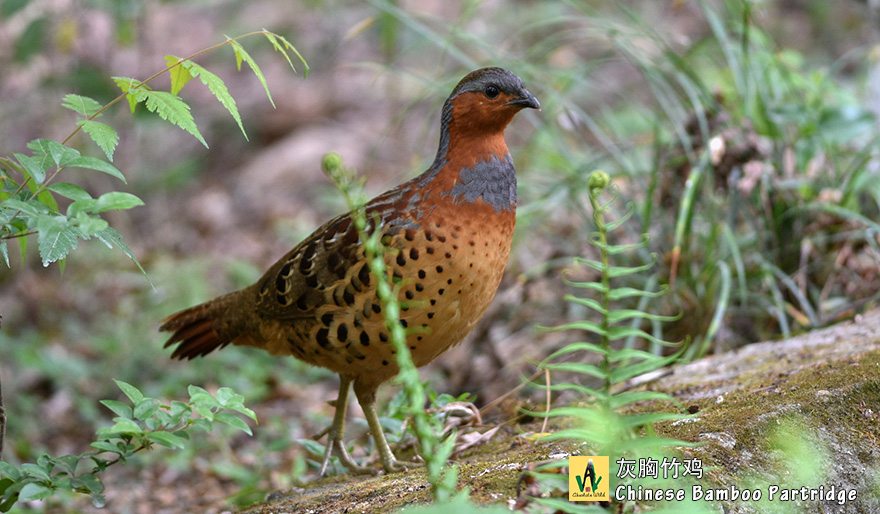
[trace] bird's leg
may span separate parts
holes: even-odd
[[[328,439],[320,474],[323,476],[327,468],[331,455],[338,457],[343,465],[351,471],[360,474],[369,474],[375,472],[370,468],[357,465],[346,449],[344,441],[345,420],[351,379],[340,375],[340,387],[337,399],[335,403],[335,410],[333,422],[327,431]]]
[[[379,420],[376,408],[375,397],[375,393],[363,394],[358,394],[357,385],[355,390],[377,448],[379,452],[383,468],[389,473],[402,471],[420,466],[416,463],[403,463],[397,460],[389,447]]]

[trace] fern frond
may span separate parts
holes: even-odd
[[[600,355],[606,355],[609,349],[599,345],[587,342],[578,342],[566,345],[565,347],[551,354],[543,361],[542,365],[549,363],[561,356],[575,352],[583,351],[594,352]]]
[[[622,266],[607,266],[601,262],[584,258],[576,257],[575,262],[589,267],[604,274],[609,278],[617,278],[630,275],[638,274],[642,272],[650,270],[654,265],[656,261],[656,257],[652,261],[642,265],[630,267]]]

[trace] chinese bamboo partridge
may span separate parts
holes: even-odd
[[[514,73],[494,67],[477,70],[463,78],[443,105],[439,148],[431,167],[421,175],[371,200],[366,205],[367,220],[378,219],[388,250],[385,255],[389,275],[400,284],[402,308],[400,323],[407,328],[407,342],[416,366],[425,365],[466,336],[483,315],[494,296],[507,263],[515,222],[516,188],[515,169],[504,138],[505,128],[521,108],[540,109],[540,104]],[[256,284],[173,315],[165,320],[160,330],[173,332],[165,347],[178,343],[171,357],[192,359],[231,344],[259,347],[275,355],[292,355],[310,364],[326,367],[341,375],[334,421],[329,429],[325,468],[331,452],[351,471],[367,472],[353,461],[342,442],[348,391],[352,383],[378,448],[384,469],[389,472],[402,469],[386,442],[375,408],[375,393],[379,385],[395,376],[398,369],[362,246],[349,214],[343,214],[324,224],[271,267]]]

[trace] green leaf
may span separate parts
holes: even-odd
[[[44,169],[48,169],[53,164],[59,167],[65,167],[72,161],[80,157],[80,153],[76,150],[65,146],[60,142],[44,138],[30,141],[27,146],[34,151],[35,156],[41,158],[41,165]]]
[[[664,322],[677,321],[682,315],[667,316],[656,314],[652,314],[633,309],[619,309],[609,313],[607,317],[608,322],[614,324],[625,320],[634,318],[641,319]]]
[[[216,398],[220,406],[227,407],[229,403],[236,405],[241,405],[244,399],[243,396],[235,392],[232,388],[226,387],[221,387],[216,394]]]
[[[610,397],[609,408],[616,409],[629,404],[638,402],[651,401],[655,400],[671,403],[681,408],[681,404],[673,397],[664,393],[653,391],[636,391],[632,392],[624,392],[615,394]]]
[[[51,184],[46,188],[60,195],[75,201],[80,200],[88,200],[92,199],[91,195],[82,188],[74,184],[63,182]]]
[[[234,427],[252,436],[252,431],[245,421],[234,414],[226,412],[219,412],[214,415],[214,421],[223,423]]]
[[[54,197],[50,191],[44,189],[36,196],[37,200],[47,207],[50,211],[55,212],[59,212],[59,208],[57,202]]]
[[[639,273],[643,271],[649,271],[654,265],[653,261],[640,266],[632,267],[627,267],[609,266],[606,270],[604,265],[601,262],[593,260],[581,258],[576,258],[576,261],[600,272],[607,274],[609,278],[616,278]]]
[[[104,489],[104,484],[92,473],[84,473],[76,477],[75,482],[84,487],[92,494],[101,493]]]
[[[114,379],[114,381],[120,389],[129,399],[133,404],[137,404],[143,400],[144,398],[143,394],[134,386],[123,381]]]
[[[122,402],[114,400],[101,400],[100,403],[109,409],[115,414],[119,417],[128,418],[132,418],[133,412],[131,406]]]
[[[305,447],[308,452],[314,455],[323,455],[325,451],[325,447],[320,443],[311,439],[300,438],[294,441],[298,443]]]
[[[194,136],[207,148],[208,146],[204,139],[198,130],[191,113],[189,105],[184,102],[181,98],[169,92],[159,91],[150,91],[141,89],[137,92],[136,97],[138,101],[145,101],[145,105],[148,110],[157,114],[164,120],[171,122]]]
[[[5,477],[11,478],[15,480],[19,480],[21,476],[20,470],[16,467],[4,461],[0,461],[0,476]]]
[[[296,69],[293,64],[287,51],[288,50],[292,51],[297,56],[304,66],[303,76],[306,77],[310,69],[308,64],[301,54],[298,51],[289,41],[282,36],[262,29],[265,31],[264,35],[270,42],[275,50],[283,54],[293,71],[296,72]]]
[[[565,363],[548,363],[543,365],[543,367],[552,371],[563,371],[572,372],[589,375],[599,378],[605,378],[606,374],[603,372],[595,365],[587,363],[571,362],[567,362]]]
[[[85,117],[91,117],[98,113],[103,106],[98,102],[92,98],[75,94],[67,94],[62,101],[62,106],[80,114]]]
[[[545,358],[544,362],[550,362],[565,354],[581,351],[594,352],[600,355],[604,355],[610,352],[610,350],[594,343],[582,342],[577,342],[569,344]]]
[[[240,72],[242,61],[246,62],[258,79],[262,85],[272,106],[275,107],[274,101],[269,90],[265,77],[257,64],[238,42],[230,40],[230,44],[233,49],[235,54],[237,67]]]
[[[94,157],[84,156],[80,156],[66,163],[67,167],[74,167],[87,169],[91,169],[105,173],[115,177],[126,183],[126,180],[123,174],[111,164],[103,160]]]
[[[33,217],[39,216],[47,211],[45,205],[34,199],[28,200],[27,202],[13,198],[10,198],[0,203],[4,208],[18,210],[27,215]]]
[[[38,246],[44,267],[67,256],[71,250],[77,249],[78,243],[78,231],[65,216],[44,215],[39,217],[37,221],[38,239]]]
[[[170,414],[171,418],[174,423],[178,423],[185,418],[188,420],[192,411],[190,407],[185,403],[180,401],[172,401],[170,409]]]
[[[598,335],[602,336],[606,335],[606,332],[599,324],[588,321],[579,321],[553,327],[548,327],[540,326],[539,328],[542,330],[552,331],[581,330],[592,332]]]
[[[138,99],[137,93],[145,89],[149,91],[149,87],[143,84],[142,82],[132,78],[124,77],[112,77],[113,80],[123,93],[125,93],[130,106],[131,112],[134,114],[137,104],[144,99]]]
[[[212,423],[208,419],[202,418],[198,418],[191,421],[191,426],[196,428],[200,428],[206,432],[211,432],[213,427]]]
[[[20,255],[23,262],[26,257],[29,237],[18,237],[18,242],[20,253]]]
[[[172,94],[177,95],[183,88],[193,77],[188,68],[183,65],[180,58],[172,55],[166,55],[165,58],[166,64],[170,67],[169,72],[171,82],[171,86],[170,90]],[[182,61],[186,63],[191,61]]]
[[[28,175],[32,178],[37,185],[41,184],[45,178],[48,167],[42,167],[41,159],[17,153],[12,154],[26,173]]]
[[[612,384],[620,383],[630,378],[641,375],[673,363],[683,354],[685,348],[683,345],[682,348],[676,352],[665,357],[658,357],[630,364],[625,366],[612,369],[609,378]]]
[[[4,240],[0,240],[0,254],[2,256],[7,267],[10,268],[11,266],[9,258],[7,242]]]
[[[614,327],[610,327],[607,333],[608,339],[612,341],[630,337],[643,338],[655,344],[671,347],[677,346],[681,343],[664,341],[638,328],[627,326],[618,326]]]
[[[21,484],[20,482],[16,482],[8,478],[0,479],[0,512],[6,512],[10,510],[18,500],[18,490],[20,490]]]
[[[48,486],[36,483],[27,483],[19,492],[18,502],[25,502],[45,499],[53,496],[53,490]]]
[[[55,465],[60,468],[62,472],[66,473],[71,476],[74,476],[76,472],[76,469],[82,457],[78,455],[64,455],[55,459]]]
[[[91,447],[107,452],[121,454],[125,452],[120,449],[118,445],[112,443],[107,441],[95,441],[90,444]]]
[[[248,138],[242,123],[235,101],[222,80],[217,76],[194,62],[187,60],[177,68],[186,68],[189,77],[198,77],[201,81],[217,99],[229,112],[237,123],[245,138]]]
[[[97,200],[93,199],[81,199],[73,202],[68,206],[67,213],[69,217],[76,217],[78,218],[80,214],[85,213],[89,213],[93,210]]]
[[[662,359],[662,357],[653,353],[633,348],[623,348],[610,351],[609,362],[614,362],[634,360],[649,360]]]
[[[136,196],[129,193],[121,192],[110,192],[102,195],[97,199],[91,212],[98,213],[110,210],[124,210],[139,206],[144,205],[143,201]]]
[[[109,226],[106,230],[92,234],[110,248],[116,247],[123,251],[136,265],[143,275],[150,283],[151,287],[154,285],[150,282],[145,270],[140,263],[132,251],[125,243],[122,239],[122,237],[116,230]]]
[[[109,432],[117,434],[128,434],[137,435],[143,433],[143,429],[134,421],[130,419],[118,417],[114,418],[115,424],[108,429]]]
[[[119,137],[117,131],[112,127],[104,123],[88,119],[82,119],[77,121],[77,125],[81,126],[84,132],[103,150],[109,161],[112,162],[115,149],[119,141]]]
[[[158,411],[160,406],[157,400],[149,398],[145,398],[137,403],[133,411],[134,418],[141,420],[145,420],[152,417]]]
[[[146,433],[146,438],[151,441],[169,448],[176,448],[181,449],[185,447],[186,440],[171,433],[162,431],[155,432]]]
[[[47,470],[40,466],[36,464],[32,463],[25,463],[21,465],[21,471],[33,477],[43,480],[50,481],[51,479],[49,474]]]
[[[242,405],[235,407],[229,407],[238,412],[245,415],[250,418],[255,422],[258,422],[256,414],[254,411]]]
[[[194,385],[190,385],[187,390],[190,397],[190,402],[194,404],[197,403],[206,403],[212,406],[219,406],[215,399],[208,391],[201,387]]]
[[[93,235],[109,228],[109,223],[96,215],[91,215],[81,211],[76,214],[77,227],[84,239],[88,239]]]

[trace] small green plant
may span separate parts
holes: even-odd
[[[386,430],[386,434],[392,440],[399,444],[404,443],[412,437],[412,425],[407,422],[410,418],[407,407],[408,403],[407,393],[403,390],[399,390],[391,399],[385,409],[385,415],[380,418]],[[422,387],[428,398],[428,404],[425,410],[434,420],[433,427],[441,427],[447,424],[449,416],[448,406],[454,403],[472,404],[475,395],[465,392],[457,397],[444,393],[437,393],[428,381],[422,381]],[[450,435],[444,431],[443,437]]]
[[[377,281],[377,295],[381,303],[386,326],[390,334],[390,340],[396,351],[397,364],[400,371],[395,381],[401,385],[405,400],[400,407],[400,412],[411,417],[414,429],[426,467],[435,502],[448,502],[454,493],[457,480],[457,465],[446,467],[446,463],[454,448],[455,436],[444,439],[439,435],[442,431],[442,423],[425,412],[427,396],[406,342],[406,330],[400,323],[399,287],[392,283],[388,275],[384,257],[387,250],[384,245],[382,230],[369,230],[367,217],[364,207],[367,200],[363,192],[363,179],[357,179],[355,171],[344,167],[340,155],[331,153],[325,156],[322,164],[325,171],[343,195],[352,215],[352,219],[362,242],[370,271]],[[380,226],[378,220],[372,220],[372,227]]]
[[[216,424],[225,424],[250,434],[252,430],[238,414],[242,414],[256,422],[256,415],[242,403],[244,398],[229,388],[220,388],[215,396],[197,386],[189,386],[190,401],[173,401],[169,404],[145,396],[135,386],[116,380],[117,384],[129,401],[103,400],[102,404],[116,414],[113,425],[98,430],[96,440],[90,444],[95,450],[81,454],[56,457],[45,455],[38,458],[35,463],[25,463],[18,467],[0,460],[0,512],[6,512],[19,502],[48,499],[61,490],[91,495],[93,504],[100,507],[106,503],[103,495],[104,487],[99,475],[112,465],[125,462],[141,451],[154,449],[156,445],[174,449],[183,449],[195,428],[211,432]]]
[[[598,250],[599,259],[576,258],[576,262],[600,274],[600,280],[580,282],[564,279],[569,286],[591,292],[589,297],[566,295],[565,300],[584,307],[598,316],[599,321],[582,320],[547,329],[553,331],[575,331],[590,335],[595,342],[585,341],[572,343],[548,356],[539,367],[554,373],[571,373],[600,382],[597,387],[571,383],[562,383],[549,386],[552,391],[573,391],[581,395],[586,405],[558,407],[539,415],[574,420],[574,426],[549,434],[546,439],[574,439],[587,443],[595,455],[609,455],[612,463],[625,456],[632,458],[659,457],[663,448],[695,445],[684,441],[656,436],[653,429],[654,423],[688,418],[678,402],[667,394],[651,391],[615,391],[615,387],[625,381],[676,362],[684,352],[684,344],[663,341],[643,329],[640,325],[673,321],[678,317],[652,314],[642,309],[621,308],[620,304],[639,299],[655,299],[666,293],[665,287],[654,291],[618,284],[623,280],[641,276],[655,264],[651,262],[638,266],[614,266],[613,258],[643,247],[649,242],[647,236],[632,244],[613,244],[609,242],[609,233],[624,224],[634,212],[631,206],[623,218],[609,222],[604,218],[618,194],[605,203],[600,202],[600,195],[609,185],[609,176],[597,170],[589,176],[587,187],[596,230],[589,241]],[[633,338],[665,347],[680,347],[677,351],[666,356],[625,346],[624,341]],[[580,512],[597,509],[553,498],[534,498],[537,503],[569,512]],[[637,405],[657,401],[673,404],[679,412],[640,412]],[[540,480],[560,480],[559,474],[543,473],[567,464],[563,461],[536,468],[536,474]],[[616,484],[637,487],[636,479],[624,477]]]

